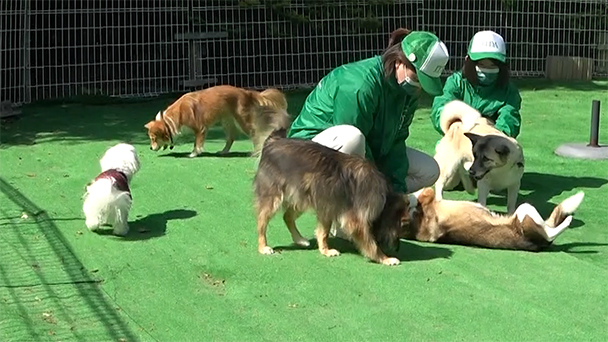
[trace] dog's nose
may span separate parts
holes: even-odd
[[[150,150],[154,150],[153,149],[150,145]]]

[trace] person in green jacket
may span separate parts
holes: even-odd
[[[308,139],[345,153],[360,155],[373,162],[392,184],[395,191],[406,194],[412,193],[424,187],[433,185],[439,176],[439,167],[431,156],[406,146],[405,142],[409,135],[409,128],[416,110],[421,89],[432,95],[442,94],[440,77],[449,59],[447,48],[433,33],[422,31],[411,31],[401,28],[392,32],[387,49],[380,55],[339,66],[324,76],[307,98],[300,113],[294,120],[287,137]]]
[[[441,135],[445,135],[440,126],[440,114],[445,104],[453,100],[461,100],[479,111],[481,115],[493,121],[496,128],[511,137],[515,138],[519,135],[521,126],[521,117],[520,113],[521,99],[518,89],[510,80],[509,69],[506,59],[506,48],[503,38],[498,34],[492,31],[480,31],[475,34],[469,43],[468,52],[461,71],[457,71],[447,78],[443,90],[443,94],[434,98],[431,113],[431,120],[434,127]]]

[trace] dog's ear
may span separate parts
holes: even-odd
[[[372,229],[374,237],[383,250],[385,246],[394,251],[399,251],[400,237],[402,236],[405,213],[408,209],[403,195],[393,193],[388,195],[383,209],[380,215],[376,219],[373,224]]]
[[[151,121],[144,125],[145,128],[149,130],[152,126],[154,122],[152,121]]]
[[[433,188],[429,187],[425,187],[418,196],[417,199],[419,205],[428,205],[433,202],[435,198],[435,194]]]
[[[162,120],[162,112],[160,111],[156,114],[155,119],[155,120],[160,121]]]
[[[510,150],[508,146],[504,145],[500,145],[495,148],[496,153],[500,156],[503,157],[509,154]]]
[[[481,137],[481,136],[474,133],[468,132],[467,132],[463,134],[470,140],[473,145],[475,145],[477,142]]]

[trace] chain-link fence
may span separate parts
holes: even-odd
[[[43,99],[69,97],[74,95],[145,96],[170,92],[179,92],[216,84],[229,84],[251,88],[277,87],[284,89],[312,86],[327,72],[338,65],[380,53],[388,41],[388,33],[399,26],[434,31],[447,45],[452,56],[446,74],[460,68],[470,38],[478,30],[491,29],[501,33],[507,42],[511,68],[516,76],[544,76],[546,57],[553,55],[588,58],[592,60],[594,77],[608,76],[608,0],[541,0],[371,0],[367,1],[291,0],[181,0],[144,2],[132,0],[13,0],[0,2],[0,100],[20,104]]]

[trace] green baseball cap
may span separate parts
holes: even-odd
[[[487,58],[495,59],[504,63],[506,60],[506,46],[502,37],[494,31],[479,31],[474,35],[469,44],[468,51],[469,58],[474,61],[476,61]]]
[[[437,36],[427,31],[412,31],[401,41],[401,46],[406,58],[413,64],[416,70],[419,81],[424,91],[431,95],[439,95],[443,92],[440,77],[445,67],[449,60],[449,54],[447,48],[443,42],[441,42]]]

